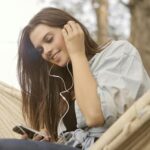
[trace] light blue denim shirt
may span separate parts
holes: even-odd
[[[103,126],[94,128],[88,128],[86,124],[85,119],[79,107],[75,101],[75,110],[77,122],[77,127],[78,129],[72,132],[67,132],[66,135],[71,134],[70,139],[65,143],[68,145],[74,146],[78,145],[82,145],[82,149],[88,149],[89,146],[94,143],[95,137],[99,137],[119,118],[134,102],[136,100],[144,94],[150,87],[150,79],[144,67],[140,56],[136,48],[127,41],[120,40],[118,41],[112,41],[112,43],[101,52],[96,54],[89,62],[90,68],[92,73],[94,77],[97,82],[97,92],[99,96],[99,99],[101,103],[101,108],[104,116],[105,122]]]

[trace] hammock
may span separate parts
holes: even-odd
[[[16,125],[23,123],[24,123],[22,115],[21,106],[21,96],[19,90],[15,89],[16,88],[11,87],[6,84],[2,82],[0,82],[0,138],[19,138],[20,136],[14,132],[13,133],[12,128]]]
[[[150,91],[149,91],[145,94],[128,109],[100,138],[99,140],[90,147],[90,150],[150,150]],[[0,82],[0,138],[17,138],[20,136],[19,135],[13,132],[12,129],[16,124],[24,123],[22,116],[21,109],[21,99],[20,92],[14,88]]]
[[[112,126],[100,137],[100,139],[90,147],[90,150],[150,150],[150,91],[149,91],[145,94],[128,109]]]

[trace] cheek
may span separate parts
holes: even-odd
[[[66,50],[66,45],[64,39],[62,35],[60,35],[58,39],[59,45],[62,45],[60,46],[64,48],[63,49],[65,48]]]

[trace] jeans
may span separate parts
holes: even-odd
[[[59,144],[56,144],[44,141],[34,141],[30,140],[14,139],[0,139],[0,150],[80,150],[72,147]]]

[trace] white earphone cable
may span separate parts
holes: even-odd
[[[67,90],[66,85],[64,79],[62,77],[52,74],[51,75],[51,71],[54,65],[53,64],[49,71],[49,76],[61,79],[62,83],[63,81],[64,88],[65,90],[59,93],[59,94],[66,103],[67,105],[67,109],[63,115],[60,119],[58,126],[59,130],[62,131],[64,130],[62,129],[60,124],[67,113],[68,113],[69,109],[69,104],[67,100],[63,95],[63,93],[69,92],[69,89],[70,91],[73,87],[73,77],[71,71],[69,70],[68,63],[70,62],[67,62],[67,69],[72,79],[72,84],[71,85]],[[63,132],[62,133],[63,135]]]

